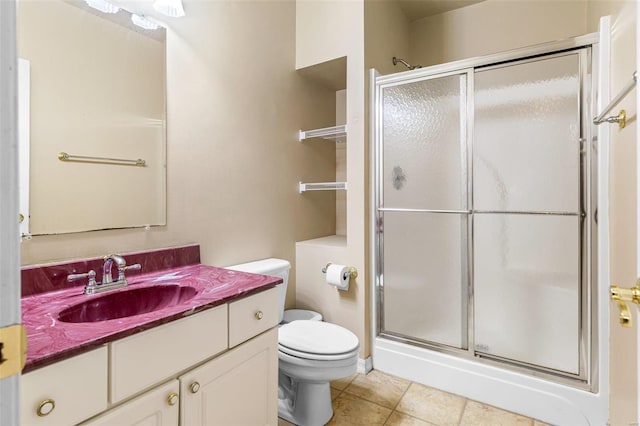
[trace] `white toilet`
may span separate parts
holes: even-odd
[[[326,424],[333,415],[329,382],[349,376],[356,372],[359,346],[358,338],[350,331],[340,326],[322,321],[322,316],[316,312],[304,310],[284,311],[284,305],[290,265],[288,261],[279,259],[267,259],[228,267],[230,269],[266,275],[277,276],[283,279],[283,283],[277,286],[280,290],[279,307],[281,325],[279,329],[279,389],[278,416],[290,422],[302,426],[317,426]]]

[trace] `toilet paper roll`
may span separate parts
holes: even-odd
[[[340,290],[347,291],[349,287],[350,274],[349,267],[344,265],[332,264],[328,266],[326,273],[326,282],[331,285],[336,286]]]

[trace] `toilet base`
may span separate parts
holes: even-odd
[[[326,424],[333,416],[333,411],[331,401],[330,386],[328,382],[312,382],[296,381],[279,372],[279,387],[278,416],[291,423],[301,426],[321,426]]]

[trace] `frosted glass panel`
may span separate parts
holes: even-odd
[[[476,350],[482,352],[576,374],[578,374],[580,299],[579,253],[580,249],[579,218],[575,216],[504,215],[474,215],[474,271]]]
[[[546,59],[477,72],[475,76],[475,120],[473,160],[474,198],[474,208],[480,210],[521,211],[552,211],[575,212],[579,211],[580,179],[580,118],[579,99],[580,87],[578,54]]]
[[[384,217],[384,331],[391,332],[457,347],[466,347],[466,280],[462,274],[463,251],[467,251],[464,239],[466,233],[467,215],[451,214],[410,213],[405,212],[397,213],[385,212]]]
[[[464,208],[466,197],[466,186],[463,174],[461,127],[461,111],[465,110],[466,75],[456,75],[384,88],[382,93],[383,111],[382,147],[383,151],[383,174],[384,206],[394,208],[411,208],[459,210]]]

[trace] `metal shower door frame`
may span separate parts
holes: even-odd
[[[465,85],[464,96],[460,97],[461,108],[460,113],[460,156],[462,177],[461,181],[465,186],[466,190],[461,195],[461,210],[433,209],[392,208],[380,207],[383,196],[383,181],[381,172],[383,168],[382,139],[377,142],[375,148],[376,168],[375,177],[376,181],[375,224],[382,224],[384,212],[407,212],[437,214],[448,214],[464,216],[465,220],[461,217],[461,229],[462,297],[467,299],[467,309],[463,311],[464,317],[462,323],[462,350],[473,351],[472,331],[473,323],[473,311],[468,309],[472,306],[471,282],[472,276],[472,252],[469,248],[472,234],[472,223],[471,214],[472,196],[471,141],[473,129],[471,125],[473,114],[473,76],[473,68],[458,70],[393,82],[387,85],[376,85],[376,99],[378,103],[376,112],[382,112],[382,98],[381,93],[384,88],[454,76],[465,76]],[[381,232],[376,232],[377,261],[376,284],[380,295],[384,295],[383,263],[384,265],[383,243],[384,237]],[[380,326],[384,321],[383,297],[379,297],[379,316],[376,321],[377,335],[381,332]],[[457,352],[461,349],[443,344],[434,344],[445,352],[450,348]],[[382,125],[382,117],[378,118],[376,126],[376,135],[381,135]],[[399,337],[403,340],[410,341],[412,336],[405,336],[395,333],[394,337]],[[428,345],[429,341],[420,341]]]
[[[372,268],[374,279],[373,309],[374,317],[373,337],[381,337],[438,351],[540,377],[586,390],[597,391],[597,375],[592,374],[598,361],[597,352],[597,321],[594,308],[597,304],[596,278],[597,272],[595,259],[597,243],[595,238],[597,225],[596,208],[597,154],[595,150],[594,131],[590,118],[595,102],[591,95],[595,92],[595,68],[597,49],[590,48],[597,43],[597,35],[593,34],[559,42],[554,42],[494,55],[449,63],[385,76],[381,76],[374,70],[370,71],[372,163],[371,179],[372,185]],[[577,375],[539,366],[492,356],[478,355],[475,349],[474,335],[473,250],[473,181],[474,75],[476,70],[532,61],[575,53],[578,50],[580,87],[579,99],[581,148],[580,153],[580,213],[583,219],[579,221],[581,246],[580,261],[580,293],[579,371]],[[466,173],[467,197],[466,210],[448,211],[385,208],[382,203],[383,197],[382,93],[385,88],[431,79],[466,73],[467,89],[466,107],[460,107],[466,114],[465,133],[465,155],[460,156],[467,166],[462,169]],[[466,328],[467,336],[462,339],[467,342],[466,350],[432,342],[426,342],[396,333],[384,334],[384,235],[380,231],[385,211],[411,211],[433,213],[455,213],[467,215],[467,241],[462,241],[468,268],[462,271],[466,284],[466,307],[467,317]]]

